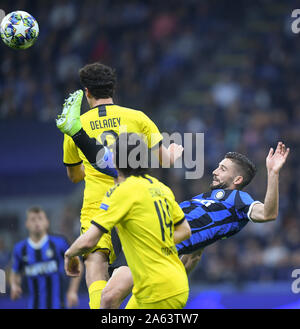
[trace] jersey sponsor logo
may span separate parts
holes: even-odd
[[[173,254],[177,254],[177,250],[175,246],[170,246],[172,247],[162,247],[161,250],[162,254],[166,256],[169,256]]]
[[[108,210],[109,206],[109,205],[102,203],[101,202],[100,209],[107,210]]]
[[[120,117],[116,117],[116,118],[105,119],[99,120],[90,121],[90,125],[92,130],[99,129],[112,128],[116,128],[120,126],[120,122],[121,118]]]
[[[199,202],[206,207],[208,207],[212,204],[216,203],[217,202],[213,200],[197,199],[191,199],[194,201]]]
[[[117,184],[108,190],[106,194],[107,197],[110,197],[111,195],[120,184],[119,183]]]
[[[34,276],[41,275],[50,274],[54,273],[58,271],[58,265],[56,260],[50,260],[52,261],[36,263],[34,264],[25,266],[25,272],[26,276]]]
[[[163,197],[165,194],[162,189],[154,187],[150,187],[152,188],[148,188],[149,192],[150,192],[152,197],[154,198],[159,197]]]

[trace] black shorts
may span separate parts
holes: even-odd
[[[114,227],[111,231],[111,235],[112,243],[115,255],[116,255],[116,257],[115,261],[111,264],[109,265],[108,270],[110,276],[111,276],[114,270],[122,266],[128,266],[122,247],[119,237],[115,228]]]

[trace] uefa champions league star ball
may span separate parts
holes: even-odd
[[[4,17],[1,23],[0,30],[0,34],[3,41],[6,45],[12,48],[17,49],[26,49],[32,46],[35,42],[39,34],[39,28],[38,24],[36,20],[33,16],[28,13],[24,11],[15,11],[10,13]]]

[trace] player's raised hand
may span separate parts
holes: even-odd
[[[269,173],[271,172],[277,174],[278,174],[280,170],[284,164],[288,156],[290,149],[286,147],[284,143],[280,142],[278,142],[275,152],[274,152],[273,148],[270,148],[269,153],[266,159],[266,165]]]
[[[76,277],[80,275],[80,261],[78,256],[74,257],[67,257],[65,254],[64,263],[65,271],[67,275],[72,277]]]
[[[182,145],[179,145],[175,143],[173,143],[169,145],[168,150],[171,162],[172,164],[176,163],[174,162],[181,157],[184,149]]]

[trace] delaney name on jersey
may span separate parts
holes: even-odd
[[[119,126],[120,126],[120,117],[115,117],[117,118],[113,118],[98,120],[90,121],[90,125],[92,130],[98,129],[109,128],[115,128]]]

